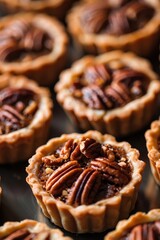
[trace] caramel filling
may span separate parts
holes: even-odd
[[[133,228],[129,233],[128,233],[123,237],[119,239],[121,240],[134,240],[132,239],[139,240],[160,240],[160,221],[156,221],[156,222],[141,224],[143,225],[138,225]]]
[[[31,122],[38,107],[38,97],[32,90],[24,88],[13,88],[9,87],[0,91],[0,135],[7,134],[9,133],[25,127],[29,125]]]
[[[143,96],[146,92],[148,87],[149,81],[147,77],[143,74],[139,72],[128,67],[123,67],[119,69],[113,69],[108,66],[104,64],[100,64],[92,66],[87,67],[87,68],[81,76],[77,77],[77,79],[71,87],[70,90],[75,98],[81,99],[88,107],[95,109],[104,109],[108,110],[123,106],[132,101]]]
[[[33,24],[30,23],[24,20],[15,20],[3,29],[0,32],[0,61],[4,62],[23,61],[28,61],[47,54],[51,51],[53,43],[53,41],[49,35],[44,30],[39,28]]]
[[[103,144],[91,138],[85,138],[83,137],[75,140],[73,139],[68,140],[65,144],[60,147],[52,154],[42,158],[42,163],[41,163],[38,176],[43,188],[52,196],[66,203],[75,207],[83,204],[88,205],[115,195],[130,181],[132,172],[130,164],[123,148],[110,145],[111,144]]]
[[[0,238],[0,240],[26,240],[39,239],[48,240],[50,239],[50,235],[48,231],[40,231],[39,233],[35,233],[31,232],[26,228],[21,228],[23,229],[16,230],[3,238]]]
[[[126,34],[132,32],[133,32],[144,27],[153,16],[154,14],[154,9],[144,1],[126,0],[120,0],[118,5],[114,7],[114,8],[110,6],[109,5],[107,1],[106,2],[89,4],[83,10],[83,12],[80,18],[81,19],[81,23],[87,33],[106,33],[112,35],[119,35]]]

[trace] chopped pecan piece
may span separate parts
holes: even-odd
[[[81,142],[80,145],[80,150],[83,155],[87,158],[94,158],[100,155],[101,153],[101,144],[97,142],[96,141],[96,140],[89,138],[87,138]]]
[[[96,85],[101,87],[101,86],[110,84],[111,82],[111,69],[105,65],[103,64],[96,64],[98,65],[89,66],[86,70],[84,74],[84,78],[87,82],[89,84],[96,84]]]

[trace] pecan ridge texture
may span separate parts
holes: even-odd
[[[111,144],[103,144],[91,138],[85,138],[83,137],[79,139],[69,139],[52,154],[48,156],[43,157],[38,176],[43,188],[52,196],[66,203],[75,207],[83,204],[88,205],[103,199],[111,197],[117,194],[121,188],[128,184],[131,178],[132,169],[125,152],[123,148],[110,145]]]

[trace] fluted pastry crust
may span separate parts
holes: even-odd
[[[22,11],[28,12],[43,13],[54,16],[60,19],[63,19],[67,11],[74,1],[72,0],[56,0],[38,1],[30,1],[11,0],[13,1],[7,0],[2,0],[3,3],[7,6],[9,13],[14,13]]]
[[[64,236],[62,232],[58,229],[53,229],[49,228],[46,224],[42,223],[32,220],[27,219],[20,222],[6,222],[4,225],[0,227],[0,238],[2,238],[6,237],[16,231],[23,229],[27,230],[32,233],[31,238],[32,239],[34,239],[34,233],[35,235],[35,239],[39,239],[43,240],[47,239],[58,240],[71,240],[71,238],[67,237]],[[37,237],[36,234],[39,234]]]
[[[17,77],[10,76],[6,75],[2,75],[0,78],[0,89],[4,88],[9,87],[25,88],[30,89],[36,93],[39,99],[38,108],[30,124],[27,126],[18,130],[5,134],[0,135],[0,164],[13,163],[19,161],[26,160],[33,155],[37,147],[45,143],[48,137],[49,130],[52,117],[52,99],[51,101],[49,90],[38,86],[36,83],[21,76]]]
[[[31,22],[33,24],[46,32],[51,38],[53,42],[53,47],[49,53],[41,56],[37,56],[37,58],[25,61],[5,62],[1,62],[0,67],[0,72],[5,73],[11,73],[15,75],[24,75],[29,78],[35,80],[38,84],[47,86],[52,83],[56,80],[60,72],[63,68],[66,62],[67,54],[67,46],[68,41],[67,36],[62,25],[55,19],[45,15],[41,14],[38,15],[30,13],[23,13],[4,18],[0,23],[0,31],[6,26],[15,21],[19,20]]]
[[[156,75],[152,70],[150,65],[148,61],[138,57],[131,53],[124,53],[120,51],[115,51],[108,53],[104,54],[97,57],[87,56],[75,62],[71,68],[63,72],[60,77],[60,81],[56,84],[55,89],[57,93],[57,100],[63,107],[74,122],[81,128],[85,130],[91,129],[95,129],[103,132],[107,132],[115,136],[120,136],[129,134],[134,132],[140,129],[150,122],[153,115],[156,110],[157,102],[158,95],[160,91],[160,84]],[[104,109],[93,109],[86,105],[81,99],[75,98],[73,94],[70,90],[70,88],[75,81],[77,80],[79,75],[83,73],[86,68],[91,65],[100,64],[102,63],[112,64],[118,67],[122,64],[125,66],[140,72],[144,74],[148,77],[150,82],[147,91],[143,96],[138,98],[135,100],[128,103],[124,106],[113,109],[106,110]]]
[[[97,54],[115,50],[132,51],[139,55],[143,56],[147,56],[151,54],[156,45],[158,45],[160,29],[160,4],[158,0],[152,1],[145,0],[146,3],[150,5],[155,9],[155,13],[151,20],[142,28],[134,32],[133,32],[119,36],[116,36],[105,33],[100,34],[92,33],[86,33],[83,23],[82,25],[80,19],[83,14],[85,7],[91,5],[97,1],[92,1],[88,0],[90,1],[85,1],[81,3],[74,7],[68,15],[67,19],[69,31],[72,35],[78,47],[82,47],[86,52]],[[113,1],[109,1],[109,4],[114,6],[115,2]]]
[[[41,207],[44,214],[53,222],[57,225],[69,231],[82,233],[89,232],[100,232],[111,228],[115,226],[119,219],[122,219],[128,216],[129,213],[134,207],[137,196],[139,186],[142,179],[141,175],[144,168],[145,163],[139,160],[139,153],[136,149],[132,149],[128,143],[124,142],[120,143],[116,142],[115,138],[110,135],[103,135],[97,131],[89,131],[84,134],[79,134],[75,133],[66,135],[65,134],[58,138],[55,138],[51,140],[45,145],[41,147],[37,150],[35,155],[29,160],[29,165],[26,169],[28,173],[27,181],[29,184],[38,203]],[[76,207],[67,204],[57,199],[52,196],[43,188],[41,183],[39,179],[39,175],[40,167],[42,161],[42,157],[49,155],[68,140],[71,139],[77,139],[81,137],[91,138],[101,143],[108,144],[118,147],[122,147],[125,151],[127,155],[129,161],[132,167],[131,179],[128,184],[123,187],[115,196],[95,202],[95,203],[87,205],[80,205]]]
[[[107,235],[106,236],[104,239],[105,240],[117,240],[121,238],[124,234],[124,233],[129,231],[130,229],[139,224],[148,223],[160,220],[160,209],[153,209],[146,214],[142,212],[137,212],[137,213],[133,215],[127,220],[120,221],[117,225],[115,230]]]
[[[148,155],[152,172],[153,176],[154,177],[156,182],[160,185],[160,152],[159,148],[158,143],[160,136],[160,120],[158,120],[151,123],[151,129],[146,132],[145,135],[146,140],[146,144],[148,151]]]

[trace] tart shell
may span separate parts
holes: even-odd
[[[105,236],[104,240],[117,240],[121,237],[122,237],[125,232],[130,229],[139,224],[147,223],[152,222],[159,220],[160,220],[160,209],[155,209],[153,210],[152,210],[146,214],[142,212],[139,212],[134,215],[133,215],[127,220],[120,221],[117,225],[116,229],[112,232]]]
[[[28,1],[11,0],[13,1],[7,0],[2,0],[7,7],[9,12],[10,13],[23,12],[27,12],[44,13],[53,16],[54,16],[59,19],[63,19],[64,18],[67,11],[71,6],[74,1],[72,0],[56,0],[38,1]]]
[[[31,22],[35,24],[35,26],[39,27],[48,33],[51,37],[53,41],[53,48],[50,53],[43,56],[40,56],[33,60],[24,61],[20,62],[1,62],[0,67],[0,73],[6,73],[16,75],[23,75],[27,77],[36,81],[39,85],[47,86],[56,81],[59,74],[66,64],[68,39],[63,27],[56,19],[42,14],[37,15],[30,13],[23,13],[15,15],[3,18],[0,23],[0,31],[6,26],[12,22],[12,21],[20,19],[25,20]]]
[[[151,121],[152,117],[156,111],[157,107],[158,98],[160,91],[160,84],[158,80],[158,76],[153,72],[151,66],[148,61],[138,57],[131,53],[124,53],[120,51],[115,51],[97,56],[99,57],[88,56],[84,57],[73,64],[71,68],[61,73],[60,77],[60,81],[56,84],[55,89],[57,93],[57,99],[69,116],[77,126],[84,130],[95,129],[104,133],[106,132],[115,136],[124,136],[132,133],[139,130],[145,126]],[[127,104],[123,107],[116,108],[112,110],[99,110],[91,109],[80,100],[75,98],[72,94],[69,89],[79,74],[83,73],[83,72],[87,66],[97,63],[109,63],[112,62],[115,64],[124,63],[125,65],[130,67],[145,74],[151,80],[148,89],[147,93],[141,97]]]
[[[53,229],[49,228],[46,224],[42,223],[32,220],[27,219],[20,222],[7,222],[2,226],[0,228],[0,238],[2,238],[2,239],[9,234],[10,234],[15,231],[22,229],[22,228],[29,229],[31,232],[36,233],[42,232],[43,233],[43,231],[46,232],[50,233],[50,239],[57,240],[70,240],[72,239],[68,237],[64,237],[62,232],[61,231],[57,229]],[[38,238],[42,240],[47,238],[45,234],[43,238],[43,234],[42,234],[41,238]],[[33,238],[34,240],[34,237]]]
[[[137,198],[138,190],[142,177],[141,175],[143,171],[145,163],[139,160],[139,153],[136,149],[132,149],[128,143],[124,142],[120,143],[116,142],[115,138],[110,135],[103,135],[96,131],[89,131],[82,135],[75,133],[67,135],[62,135],[61,137],[52,139],[45,145],[41,147],[37,150],[35,155],[29,160],[29,165],[26,170],[28,174],[27,181],[31,188],[33,193],[45,216],[51,219],[52,222],[60,227],[62,227],[68,231],[73,232],[85,233],[88,232],[101,232],[114,227],[120,219],[126,218],[133,209]],[[75,139],[82,136],[92,138],[100,142],[107,143],[122,147],[124,148],[127,154],[128,158],[132,165],[133,169],[131,180],[126,186],[121,189],[117,195],[104,200],[102,200],[90,205],[81,205],[77,207],[73,207],[62,202],[63,201],[58,200],[53,197],[43,189],[38,178],[39,167],[41,162],[41,158],[49,154],[56,149],[62,144],[71,138]]]
[[[152,172],[154,178],[158,185],[160,185],[160,151],[158,150],[158,146],[157,141],[160,136],[160,121],[158,120],[156,121],[154,121],[151,125],[151,129],[149,130],[145,133],[146,143],[148,151],[148,155]]]
[[[70,12],[67,17],[69,31],[73,37],[78,48],[81,46],[84,50],[90,53],[98,54],[114,50],[132,51],[139,55],[146,56],[150,55],[157,44],[158,45],[160,30],[160,5],[158,0],[153,1],[153,2],[146,0],[156,11],[154,16],[143,28],[131,33],[120,36],[114,36],[106,34],[94,34],[86,33],[82,26],[80,22],[80,18],[83,13],[84,9],[87,4],[92,4],[93,1],[85,1],[74,7]],[[110,4],[114,6],[114,1],[110,1]]]
[[[31,123],[26,127],[10,133],[8,134],[4,134],[0,136],[0,164],[14,163],[20,161],[26,160],[33,155],[37,147],[45,143],[47,140],[52,117],[52,99],[51,101],[49,90],[45,88],[39,87],[36,83],[25,78],[20,76],[19,77],[7,76],[0,76],[0,89],[7,87],[24,87],[30,89],[36,93],[39,97],[39,107],[34,116]]]

